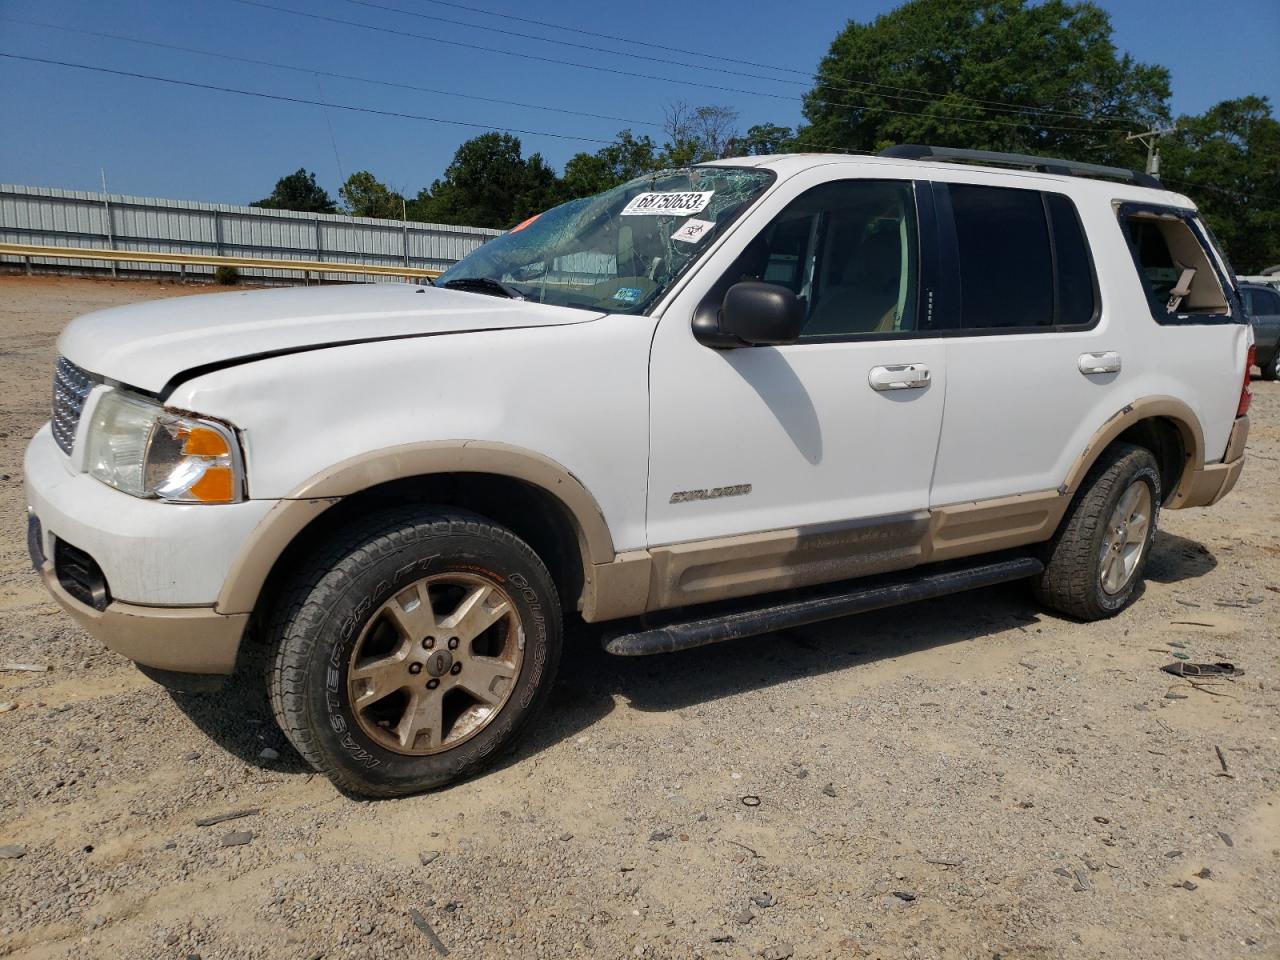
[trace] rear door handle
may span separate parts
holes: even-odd
[[[1088,376],[1119,372],[1121,368],[1121,359],[1119,354],[1114,351],[1087,353],[1080,355],[1078,362],[1078,368],[1081,373]]]
[[[869,384],[875,391],[884,391],[904,389],[920,389],[928,386],[930,379],[930,371],[926,365],[917,363],[873,367],[869,372],[868,379]]]

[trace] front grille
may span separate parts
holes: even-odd
[[[59,538],[55,538],[54,549],[54,571],[61,586],[75,599],[98,610],[105,610],[111,601],[111,594],[104,574],[97,562],[87,553]]]
[[[53,380],[51,429],[57,445],[67,454],[71,453],[85,401],[96,381],[93,377],[63,357],[58,357]]]

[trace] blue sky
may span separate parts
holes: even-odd
[[[843,4],[794,0],[766,17],[750,13],[765,7],[736,0],[647,0],[642,4],[603,3],[598,0],[457,0],[489,9],[630,38],[618,45],[419,0],[369,0],[427,15],[403,16],[344,0],[261,0],[269,4],[436,38],[502,48],[558,62],[543,62],[291,16],[230,0],[0,0],[0,17],[39,21],[409,85],[615,116],[624,120],[588,118],[323,77],[0,21],[0,51],[398,112],[607,140],[625,125],[660,139],[664,105],[673,99],[730,105],[740,112],[742,129],[756,122],[798,123],[803,83],[767,82],[617,56],[604,47],[680,60],[690,59],[635,43],[648,41],[811,71],[847,19],[870,20],[896,4],[863,0]],[[273,102],[0,58],[0,182],[95,190],[104,167],[112,193],[240,203],[266,196],[279,176],[305,165],[334,196],[344,174],[365,168],[409,195],[441,174],[457,145],[480,129]],[[1140,61],[1162,63],[1172,70],[1174,112],[1196,113],[1223,99],[1254,93],[1280,103],[1280,3],[1275,0],[1161,0],[1101,0],[1113,19],[1115,42]],[[599,144],[526,133],[525,154],[539,151],[558,168],[572,154]],[[633,72],[774,93],[772,99],[635,77]],[[493,27],[569,40],[591,48],[576,49],[487,32]],[[599,64],[622,72],[606,73],[565,66],[562,60]]]

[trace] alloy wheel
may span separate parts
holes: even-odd
[[[468,573],[444,573],[419,580],[387,600],[367,622],[352,651],[346,676],[351,706],[364,733],[387,750],[406,755],[427,755],[449,750],[480,732],[500,713],[515,686],[524,656],[524,634],[517,608],[503,588],[486,577]]]
[[[1148,531],[1151,523],[1153,500],[1150,488],[1146,482],[1140,479],[1131,483],[1120,498],[1107,523],[1101,551],[1100,578],[1103,591],[1109,595],[1118,594],[1130,583],[1146,549]]]

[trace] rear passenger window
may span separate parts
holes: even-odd
[[[1216,269],[1205,246],[1205,242],[1182,211],[1126,204],[1120,207],[1120,217],[1154,317],[1160,322],[1221,317],[1230,314],[1230,308]]]
[[[960,327],[967,329],[1085,326],[1092,322],[1097,312],[1093,271],[1084,233],[1073,203],[1065,195],[996,187],[952,184],[948,188],[955,226],[960,283]]]
[[[1068,326],[1084,326],[1093,323],[1097,310],[1093,269],[1083,228],[1074,205],[1064,194],[1044,193],[1046,208],[1049,214],[1053,246],[1056,262],[1057,324]]]
[[[1024,326],[1047,326],[1053,324],[1053,271],[1048,227],[1040,192],[954,184],[949,188],[954,216],[961,281],[961,326],[970,329]]]

